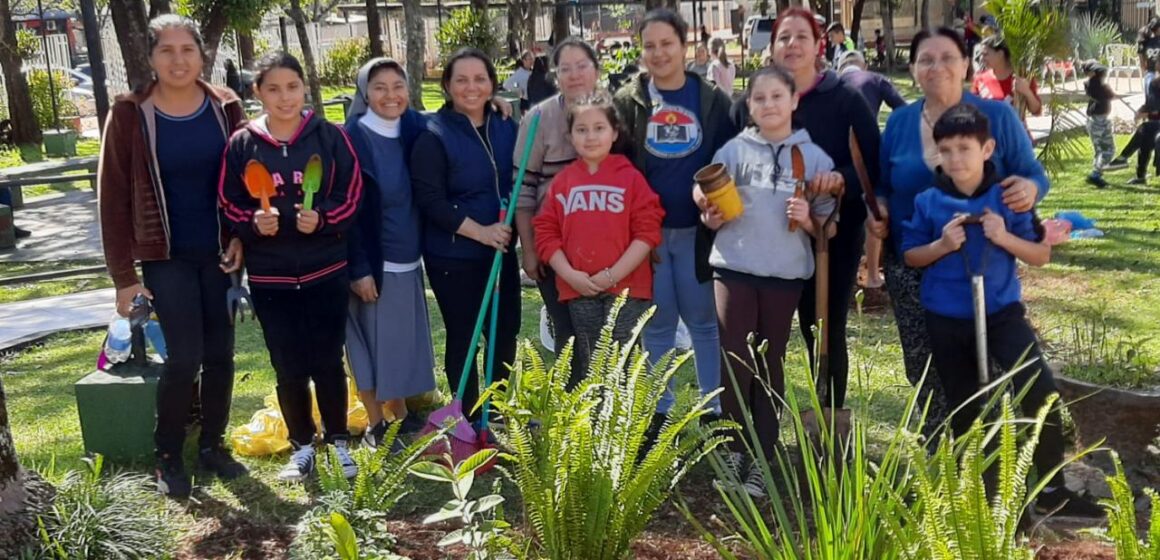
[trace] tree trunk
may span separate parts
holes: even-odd
[[[520,31],[524,2],[513,1],[508,3],[507,8],[507,26],[506,49],[508,57],[514,60],[518,60],[521,49],[520,41],[521,35]]]
[[[229,19],[226,13],[226,7],[224,2],[215,2],[204,19],[199,25],[203,37],[205,56],[205,65],[203,69],[203,77],[208,81],[211,77],[219,46],[229,24]]]
[[[152,72],[148,57],[146,26],[147,26],[146,11],[142,0],[108,0],[118,42],[124,62],[129,89],[134,90],[152,81]]]
[[[924,29],[929,29],[931,25],[930,22],[930,0],[921,0],[921,27]]]
[[[888,73],[893,72],[894,66],[894,59],[895,39],[893,22],[894,12],[893,0],[880,0],[880,14],[882,14],[882,22],[886,55],[886,69]]]
[[[411,106],[418,110],[426,110],[422,98],[422,86],[425,75],[425,59],[426,37],[421,0],[402,0],[404,22],[406,65]]]
[[[776,0],[776,13],[780,13],[784,10],[790,7],[791,3],[790,0]],[[762,13],[763,16],[768,15],[768,2],[762,3],[767,7]]]
[[[255,58],[255,47],[252,35],[250,31],[238,32],[238,50],[241,68],[252,68]]]
[[[523,49],[533,49],[537,46],[536,25],[540,10],[540,0],[524,0],[524,7],[522,27],[521,42]]]
[[[382,30],[383,28],[377,0],[366,0],[366,17],[369,39],[369,51],[372,58],[384,56],[384,48],[382,40]]]
[[[7,94],[7,105],[13,129],[13,140],[16,145],[40,144],[42,136],[34,111],[29,88],[24,75],[21,71],[22,61],[18,52],[15,25],[12,19],[9,0],[0,0],[0,67],[3,73]],[[0,488],[3,488],[3,457],[0,453]],[[0,418],[4,423],[0,429],[6,431],[6,420]]]
[[[150,0],[149,5],[149,12],[148,16],[150,20],[162,14],[168,13],[172,12],[169,0]]]
[[[19,464],[10,430],[6,404],[6,395],[0,380],[0,536],[0,558],[21,558],[22,550],[37,541],[37,518],[47,511],[53,499],[54,489],[33,472],[22,470]],[[12,24],[8,8],[8,0],[0,0],[0,11],[5,27]]]
[[[558,44],[570,35],[570,20],[571,10],[569,5],[557,3],[554,8],[552,23],[553,29],[552,34],[553,46]]]
[[[855,41],[856,45],[862,45],[863,43],[861,35],[861,21],[866,0],[856,0],[852,8],[852,19],[851,23],[850,36]]]
[[[320,115],[324,114],[321,86],[306,24],[306,16],[301,7],[301,0],[290,0],[291,7],[289,14],[294,22],[295,27],[299,40],[299,44],[302,50],[302,56],[305,68],[307,72],[308,84],[311,96],[311,103],[315,111]]]

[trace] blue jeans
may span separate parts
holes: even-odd
[[[1149,86],[1155,76],[1155,72],[1146,72],[1143,77],[1144,92],[1145,94],[1146,100],[1150,97]]]
[[[720,388],[720,348],[713,282],[699,283],[696,278],[695,251],[696,227],[684,228],[663,228],[661,244],[656,248],[661,261],[654,268],[653,300],[657,310],[643,330],[644,346],[653,365],[666,353],[674,349],[678,318],[683,320],[689,331],[692,342],[698,383],[702,396]],[[672,383],[658,405],[658,413],[667,413],[676,400]],[[720,413],[719,399],[714,399],[710,406],[716,413]]]

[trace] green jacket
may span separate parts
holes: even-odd
[[[637,169],[648,177],[645,138],[649,119],[652,114],[652,103],[648,96],[648,73],[641,73],[622,86],[614,96],[614,104],[626,132],[629,136],[632,151],[630,158]],[[686,79],[695,81],[700,84],[700,117],[704,143],[713,155],[740,132],[730,117],[732,101],[727,94],[707,82],[695,73],[686,71]],[[713,232],[703,226],[699,227],[695,248],[696,274],[699,282],[712,281],[712,269],[707,263],[713,240]],[[690,186],[694,182],[690,176]]]

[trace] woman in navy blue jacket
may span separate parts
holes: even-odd
[[[495,361],[496,378],[504,378],[515,357],[516,338],[520,327],[520,280],[512,230],[500,221],[501,207],[511,194],[513,155],[517,130],[514,122],[492,111],[491,97],[498,88],[497,74],[488,56],[476,49],[467,48],[457,51],[445,65],[441,85],[448,102],[430,119],[426,130],[419,135],[412,152],[410,168],[415,199],[423,217],[423,261],[446,327],[444,367],[452,391],[456,389],[465,360],[470,360],[471,369],[464,400],[465,414],[474,407],[479,395],[474,347],[469,348],[495,251],[505,251],[502,261]]]
[[[387,429],[382,410],[384,404],[396,419],[402,421],[401,433],[419,432],[424,422],[408,413],[405,399],[434,389],[434,358],[421,261],[421,222],[418,208],[414,203],[407,162],[417,137],[426,125],[426,118],[410,108],[406,72],[397,61],[378,57],[367,62],[356,75],[357,90],[345,126],[359,159],[364,181],[364,195],[355,226],[351,229],[348,246],[352,297],[348,314],[346,348],[361,400],[368,412],[369,426],[363,441],[376,449]]]
[[[277,378],[277,397],[294,451],[277,478],[287,481],[302,481],[312,472],[315,462],[315,426],[312,416],[310,384],[314,386],[327,444],[334,444],[345,475],[353,479],[358,469],[349,452],[347,422],[347,386],[343,355],[349,289],[346,234],[354,220],[363,189],[358,161],[345,131],[304,109],[305,81],[301,65],[289,54],[273,53],[261,61],[256,79],[256,92],[266,112],[233,135],[225,152],[219,189],[221,214],[233,233],[241,238],[246,251],[246,267],[255,308]],[[249,192],[243,178],[250,161],[262,162],[272,175],[274,192],[265,211]],[[306,165],[314,154],[322,159],[322,181],[312,208],[305,208],[303,188]]]

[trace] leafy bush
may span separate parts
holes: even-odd
[[[40,558],[58,560],[82,558],[93,560],[116,559],[121,560],[171,558],[176,547],[176,528],[167,512],[164,501],[157,493],[149,476],[139,474],[121,473],[102,478],[103,458],[99,455],[94,459],[85,459],[88,468],[87,472],[69,471],[58,486],[56,499],[50,514],[40,518],[42,543]]]
[[[422,523],[429,524],[452,520],[460,521],[463,526],[451,532],[437,543],[440,547],[463,545],[471,551],[466,560],[487,560],[517,557],[514,542],[506,533],[511,526],[504,520],[502,504],[505,500],[499,492],[501,479],[494,480],[491,494],[474,499],[469,499],[476,477],[476,470],[494,459],[498,453],[497,449],[485,448],[451,468],[447,466],[451,461],[450,456],[445,456],[445,461],[420,463],[411,468],[411,472],[421,478],[449,484],[454,497],[442,506],[440,511],[425,518]]]
[[[490,57],[494,58],[499,50],[499,39],[500,35],[488,11],[471,8],[464,8],[453,11],[451,16],[439,29],[436,33],[436,37],[441,59],[445,61],[457,50],[463,47],[474,47],[480,49]]]
[[[612,326],[624,302],[623,295],[611,312],[591,360],[587,378],[571,390],[567,389],[572,351],[570,343],[550,370],[530,341],[523,342],[510,378],[490,388],[496,410],[505,417],[507,430],[496,435],[509,452],[501,455],[512,467],[513,477],[522,497],[529,530],[542,557],[554,560],[577,559],[594,560],[627,558],[631,544],[689,469],[728,437],[720,434],[732,423],[718,421],[700,429],[696,424],[709,410],[706,406],[715,393],[696,402],[680,401],[670,411],[651,448],[646,440],[657,404],[677,369],[689,356],[666,355],[652,369],[635,343],[651,312],[642,317],[625,347],[612,341]]]
[[[357,37],[338,41],[323,55],[320,67],[320,81],[326,85],[354,85],[357,72],[363,63],[370,58],[369,39],[365,37]]]
[[[1072,43],[1075,47],[1076,52],[1080,60],[1093,59],[1101,59],[1106,45],[1124,42],[1117,24],[1096,13],[1090,12],[1082,12],[1072,15],[1070,30]]]
[[[28,72],[27,77],[29,89],[35,114],[41,130],[55,128],[52,99],[53,95],[50,89],[49,74],[46,70],[33,69]],[[67,98],[66,92],[74,86],[64,73],[53,71],[53,79],[57,104],[57,115],[62,116],[76,115],[78,111],[76,106]]]
[[[1144,488],[1144,494],[1150,499],[1151,511],[1151,521],[1145,540],[1141,541],[1137,535],[1135,500],[1118,456],[1113,451],[1113,460],[1115,468],[1115,475],[1106,478],[1112,493],[1111,499],[1100,502],[1108,512],[1108,525],[1107,534],[1113,542],[1116,550],[1116,558],[1120,560],[1146,560],[1160,557],[1160,496],[1154,488]]]
[[[42,43],[36,32],[26,29],[19,29],[16,31],[17,45],[17,53],[21,60],[29,60],[39,51],[43,48]]]
[[[443,437],[438,433],[428,434],[417,438],[401,452],[391,455],[390,449],[398,433],[399,423],[394,423],[376,452],[361,447],[351,453],[360,471],[353,481],[346,479],[334,450],[320,458],[318,483],[322,494],[320,505],[307,512],[299,522],[297,535],[290,548],[290,555],[292,559],[313,560],[334,559],[336,552],[331,534],[335,529],[332,523],[332,514],[339,513],[352,529],[361,558],[379,557],[392,558],[390,550],[394,543],[394,536],[387,532],[384,523],[387,514],[411,489],[407,479],[409,466],[414,465],[436,437]]]

